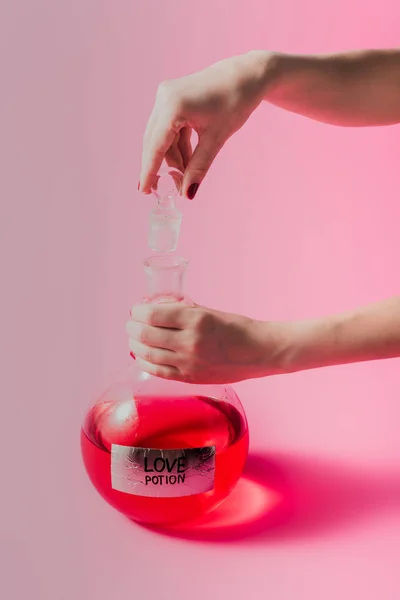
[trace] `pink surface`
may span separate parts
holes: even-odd
[[[400,596],[399,558],[400,554],[400,370],[398,361],[336,368],[238,385],[252,431],[248,472],[220,516],[197,530],[169,537],[133,525],[107,506],[88,483],[79,454],[79,424],[95,385],[126,360],[127,346],[124,325],[131,304],[143,294],[140,263],[146,251],[146,228],[150,203],[136,194],[142,134],[159,80],[187,73],[233,53],[263,47],[299,53],[398,45],[400,5],[396,0],[274,1],[159,1],[38,0],[33,3],[4,3],[0,20],[2,75],[2,241],[8,245],[2,253],[3,344],[2,465],[0,535],[0,597],[10,600],[156,599],[325,599],[397,600]],[[224,149],[194,202],[181,204],[184,214],[180,251],[191,261],[187,287],[194,300],[214,307],[264,318],[292,318],[317,315],[385,297],[399,290],[399,127],[359,130],[330,128],[264,105]]]

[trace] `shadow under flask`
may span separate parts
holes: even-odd
[[[142,523],[161,526],[196,519],[217,507],[230,493],[240,478],[247,458],[249,441],[247,420],[240,400],[232,388],[224,385],[198,385],[158,378],[142,372],[134,360],[87,412],[81,430],[81,450],[85,467],[92,484],[107,502],[129,518]],[[194,305],[182,292],[187,262],[179,257],[165,255],[150,257],[144,264],[148,285],[147,303],[178,302]]]

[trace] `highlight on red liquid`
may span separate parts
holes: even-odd
[[[81,445],[83,460],[88,474],[94,486],[107,502],[129,518],[146,524],[162,525],[192,520],[214,509],[227,497],[241,476],[247,456],[249,439],[246,418],[229,402],[204,396],[178,396],[134,395],[128,392],[124,401],[105,397],[89,410],[82,428]]]

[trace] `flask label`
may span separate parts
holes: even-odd
[[[163,450],[123,446],[113,444],[111,448],[111,481],[113,489],[133,495],[151,497],[180,497],[204,493],[214,489],[215,458],[215,446],[198,448]]]

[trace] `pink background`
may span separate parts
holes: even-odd
[[[294,52],[321,52],[399,44],[400,5],[397,0],[306,0],[234,1],[145,0],[40,0],[2,3],[0,23],[1,64],[2,212],[3,387],[1,428],[2,466],[0,531],[0,596],[9,600],[116,600],[124,598],[191,600],[220,598],[336,600],[340,598],[396,600],[400,597],[400,441],[400,373],[398,361],[335,368],[237,385],[248,415],[252,439],[248,472],[216,521],[194,532],[171,538],[135,526],[108,507],[90,487],[79,458],[79,428],[83,412],[97,383],[126,361],[127,347],[124,326],[130,306],[142,295],[141,259],[145,256],[149,201],[137,195],[141,139],[157,85],[163,78],[187,74],[230,54],[261,47]],[[377,300],[399,291],[399,127],[358,130],[327,127],[264,105],[224,149],[194,202],[181,204],[184,215],[180,252],[192,262],[187,285],[192,298],[209,306],[269,319],[315,316]]]

